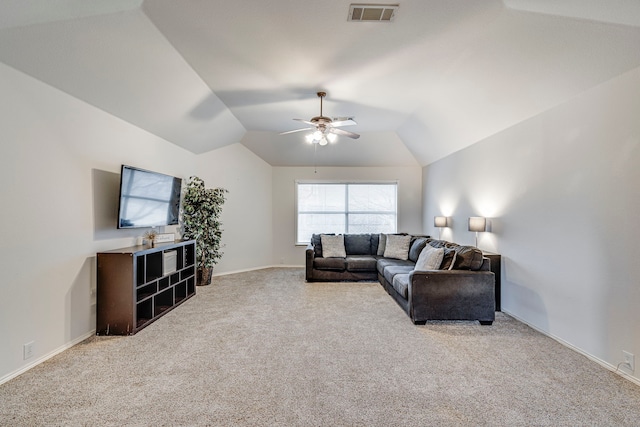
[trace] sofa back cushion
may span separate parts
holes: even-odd
[[[469,270],[476,271],[482,269],[483,258],[482,251],[475,247],[471,246],[464,246],[443,240],[432,240],[427,243],[436,248],[445,248],[444,257],[440,269],[457,270]]]
[[[463,270],[471,270],[475,271],[481,269],[483,261],[483,256],[482,251],[475,247],[471,246],[459,246],[455,248],[456,253],[456,257],[452,269]]]
[[[454,266],[457,255],[455,248],[446,248],[445,246],[444,250],[444,254],[442,262],[440,266],[440,270],[452,270]]]
[[[416,262],[422,251],[425,247],[427,243],[427,238],[421,237],[415,237],[412,242],[409,252],[409,256],[408,257],[411,261]]]
[[[379,241],[376,252],[376,255],[381,256],[383,257],[386,246],[386,241],[387,235],[382,233],[378,236]]]
[[[371,237],[370,241],[371,243],[370,254],[372,255],[376,255],[378,250],[379,244],[380,235],[376,233],[372,234],[371,233]]]
[[[371,234],[344,234],[344,243],[347,256],[348,255],[371,255]]]

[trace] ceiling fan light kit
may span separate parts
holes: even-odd
[[[314,127],[310,127],[279,133],[281,135],[303,131],[314,130],[304,138],[310,143],[317,144],[323,146],[336,141],[338,135],[346,136],[353,139],[357,139],[361,135],[337,128],[343,126],[353,125],[357,124],[352,117],[347,117],[337,121],[323,115],[323,99],[326,95],[326,92],[317,92],[317,95],[320,99],[320,115],[312,118],[308,121],[303,119],[293,119]]]

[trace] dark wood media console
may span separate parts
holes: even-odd
[[[196,269],[195,240],[163,244],[159,244],[155,247],[138,246],[97,253],[97,312],[96,335],[132,335],[196,294]]]

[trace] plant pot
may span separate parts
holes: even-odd
[[[212,274],[213,270],[212,268],[198,268],[196,274],[196,285],[199,286],[203,286],[210,285],[211,283]]]

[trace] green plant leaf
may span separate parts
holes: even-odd
[[[182,214],[182,234],[185,239],[196,239],[196,245],[197,267],[202,268],[212,268],[223,255],[221,241],[223,229],[220,217],[228,190],[221,188],[207,189],[202,179],[196,176],[192,176],[187,183],[183,199]]]

